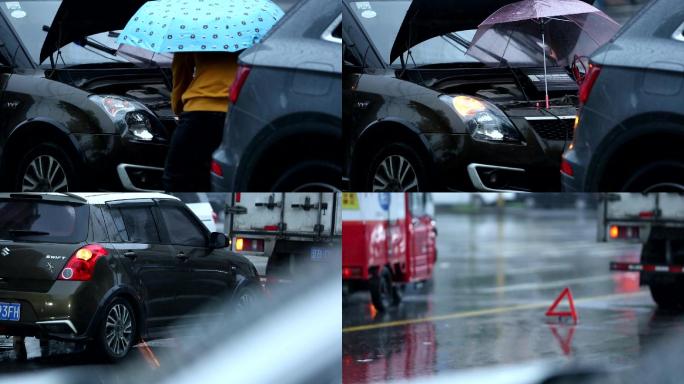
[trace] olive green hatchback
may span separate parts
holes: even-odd
[[[80,342],[98,350],[107,360],[116,361],[124,357],[139,340],[165,336],[170,328],[190,324],[199,317],[225,316],[226,302],[232,301],[236,310],[252,302],[262,292],[255,267],[245,258],[227,250],[228,240],[222,233],[210,233],[198,218],[177,198],[162,194],[95,194],[0,194],[0,335],[26,336]]]

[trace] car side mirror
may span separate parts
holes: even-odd
[[[210,236],[209,243],[209,247],[212,249],[216,249],[225,248],[230,246],[230,244],[229,240],[225,234],[217,232],[213,232]]]

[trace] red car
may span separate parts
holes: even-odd
[[[434,209],[430,193],[344,193],[343,198],[343,259],[343,287],[345,295],[361,289],[370,289],[373,305],[380,311],[400,302],[402,285],[409,283],[426,282],[431,280],[436,259],[436,248],[435,244],[437,231],[434,220]]]

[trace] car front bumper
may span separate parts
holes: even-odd
[[[432,177],[438,181],[435,188],[442,190],[481,191],[501,191],[505,190],[530,191],[558,191],[560,187],[560,156],[565,145],[564,141],[553,142],[549,141],[540,145],[538,141],[527,140],[525,144],[510,144],[485,142],[474,140],[467,134],[436,134],[424,134],[433,155],[432,161],[435,166]]]
[[[88,190],[114,190],[137,191],[151,191],[164,189],[161,182],[168,149],[168,143],[134,141],[125,138],[120,135],[113,135],[73,134],[78,145],[82,158],[86,177],[82,178],[81,183],[93,183],[93,186],[81,185],[81,189]]]

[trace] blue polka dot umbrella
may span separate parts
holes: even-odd
[[[157,53],[194,52],[234,52],[248,48],[261,40],[264,36],[283,15],[283,11],[275,4],[268,0],[160,0],[146,2],[132,18],[121,33],[118,39],[119,44],[140,48]]]

